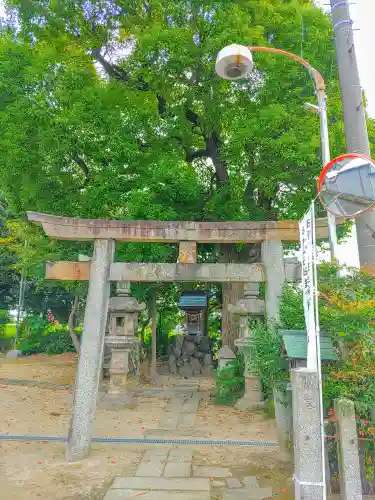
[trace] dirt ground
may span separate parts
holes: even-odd
[[[109,487],[117,475],[130,475],[134,473],[142,454],[142,450],[126,447],[104,446],[94,446],[89,458],[80,462],[69,464],[65,462],[65,445],[56,443],[36,443],[2,442],[0,446],[0,466],[1,476],[0,499],[5,500],[64,500],[102,500]]]
[[[21,442],[4,442],[0,443],[0,470],[1,477],[0,500],[35,500],[43,497],[47,500],[101,500],[116,475],[133,475],[140,459],[144,448],[126,445],[95,445],[89,458],[78,463],[68,465],[65,461],[65,445],[61,443]],[[49,388],[33,386],[18,386],[0,382],[0,434],[33,434],[66,436],[68,432],[72,400],[72,388]],[[194,464],[211,464],[230,467],[234,476],[257,475],[261,485],[274,487],[274,498],[292,500],[291,465],[285,462],[277,449],[221,448],[194,448]],[[262,414],[241,412],[228,407],[214,406],[212,402],[206,401],[201,404],[197,417],[196,429],[212,439],[236,439],[277,441],[275,422],[265,418]],[[139,396],[136,410],[124,410],[113,412],[98,408],[94,422],[94,435],[98,437],[144,437],[148,430],[157,428],[168,398]],[[67,354],[60,356],[34,356],[11,362],[0,357],[0,378],[42,381],[73,386],[76,367],[76,355]],[[202,384],[207,390],[214,381],[205,379]]]

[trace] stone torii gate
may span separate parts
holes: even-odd
[[[267,281],[265,304],[267,318],[278,318],[279,299],[284,282],[298,280],[296,266],[284,264],[282,241],[299,241],[298,221],[264,222],[183,222],[98,220],[78,219],[28,212],[28,220],[41,226],[49,237],[63,240],[94,241],[94,251],[90,262],[51,262],[46,264],[46,278],[61,280],[89,280],[89,285],[85,313],[80,356],[75,384],[72,414],[68,440],[67,460],[71,461],[80,460],[88,455],[92,436],[92,424],[96,408],[103,353],[105,330],[110,292],[109,281],[124,282],[170,282],[179,281],[202,282],[240,282],[252,285]],[[262,243],[262,262],[253,264],[222,263],[206,264],[196,264],[196,243]],[[113,262],[115,240],[123,242],[154,242],[179,244],[179,263],[135,263]],[[326,238],[328,234],[327,219],[319,219],[317,223],[317,238]],[[255,292],[253,306],[249,305],[249,314],[252,307],[264,309]],[[244,314],[242,303],[239,313]]]

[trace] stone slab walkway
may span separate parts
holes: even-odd
[[[196,418],[196,414],[198,409],[200,400],[202,396],[199,392],[199,380],[195,379],[182,379],[177,382],[174,389],[174,393],[161,417],[158,430],[168,431],[190,429],[194,428]]]
[[[35,380],[13,379],[4,378],[0,378],[0,384],[4,384],[18,386],[43,387],[41,388],[64,389],[70,388],[73,386],[68,384],[58,384],[46,381]]]
[[[144,454],[135,474],[133,477],[124,477],[116,478],[111,488],[103,500],[122,500],[141,497],[151,500],[173,499],[182,500],[195,500],[197,497],[205,500],[210,500],[210,480],[207,478],[195,478],[191,477],[192,465],[192,451],[180,448],[170,449],[157,448],[148,450]]]
[[[256,477],[245,477],[242,482],[237,479],[233,478],[229,468],[198,466],[193,465],[193,453],[191,449],[185,448],[163,448],[159,447],[146,450],[133,477],[117,477],[103,500],[120,500],[137,499],[141,496],[145,500],[205,500],[211,500],[211,494],[219,490],[224,500],[262,500],[272,496],[272,488],[260,488]],[[202,395],[199,391],[199,381],[195,379],[182,379],[176,384],[173,394],[162,415],[158,429],[145,431],[154,433],[159,432],[173,434],[185,432],[191,434],[194,430],[196,415]]]
[[[167,499],[186,500],[194,500],[198,497],[203,500],[210,500],[210,479],[206,477],[192,477],[192,451],[184,448],[154,448],[145,452],[134,476],[116,478],[111,488],[106,495],[104,500],[122,500],[141,497],[151,500]],[[158,432],[179,432],[193,428],[195,423],[196,415],[201,397],[199,393],[199,381],[195,379],[182,379],[177,382],[172,393],[172,397],[168,403],[161,417]]]

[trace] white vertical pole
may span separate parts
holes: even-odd
[[[323,486],[324,486],[323,493],[323,500],[326,500],[326,488],[325,465],[325,455],[324,442],[325,438],[324,423],[323,392],[322,374],[321,365],[320,334],[319,311],[318,281],[317,270],[317,262],[316,239],[315,205],[314,201],[312,201],[311,208],[312,218],[313,258],[314,289],[315,328],[316,348],[316,363],[318,376],[319,398],[320,427],[321,437],[321,455]],[[335,231],[335,237],[336,235],[336,229]]]
[[[331,157],[330,152],[329,137],[329,133],[327,115],[326,95],[324,90],[317,90],[317,96],[319,109],[320,123],[321,149],[322,163],[323,167],[330,162]],[[337,259],[337,255],[338,245],[337,240],[335,216],[329,212],[327,212],[328,221],[329,237],[331,260],[334,261]]]

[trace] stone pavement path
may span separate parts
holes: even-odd
[[[175,388],[176,394],[169,402],[160,420],[159,429],[171,430],[178,429],[186,429],[193,428],[195,424],[196,415],[201,397],[198,391],[199,387],[199,381],[193,379],[183,380],[178,381]]]
[[[192,450],[185,448],[172,448],[156,447],[145,451],[134,477],[117,477],[103,500],[128,500],[142,498],[146,500],[205,500],[211,500],[211,492],[216,489],[222,492],[223,500],[261,500],[272,496],[271,488],[260,488],[255,477],[245,477],[243,483],[231,477],[231,471],[227,468],[213,467],[197,467],[192,464],[193,454]],[[169,402],[161,418],[159,428],[173,433],[178,429],[190,429],[194,427],[196,415],[201,397],[199,390],[199,381],[195,379],[181,379],[176,386],[174,395]]]
[[[65,384],[59,384],[53,383],[46,381],[35,380],[13,379],[4,378],[0,378],[0,384],[4,384],[18,386],[33,386],[47,388],[57,389],[59,388],[64,389],[71,388],[73,385]]]

